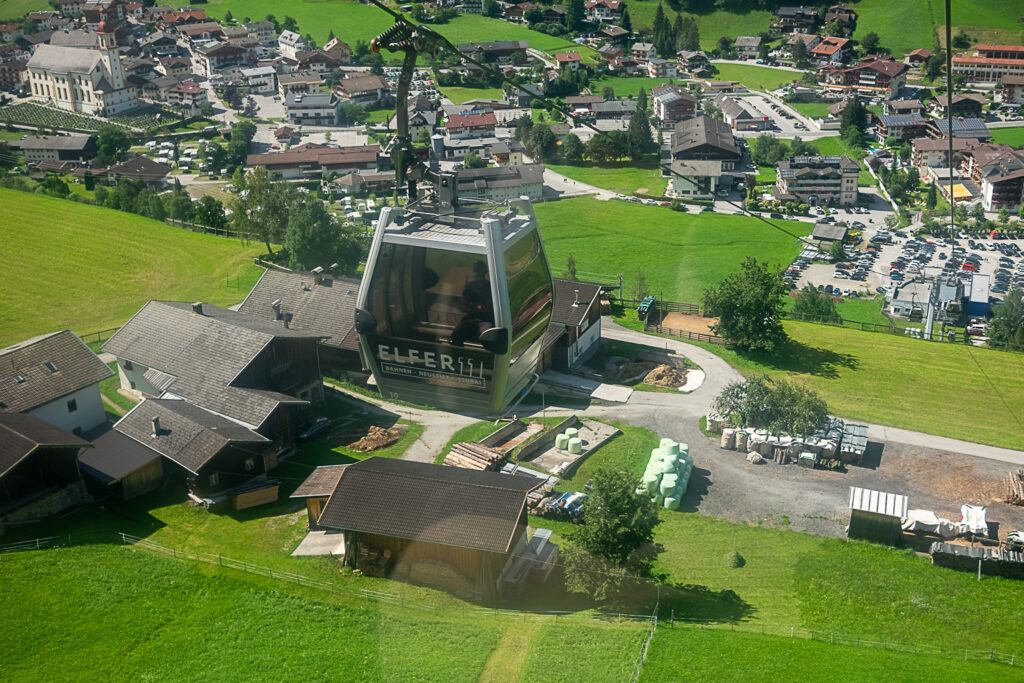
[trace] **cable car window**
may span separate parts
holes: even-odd
[[[380,336],[458,345],[477,344],[480,333],[494,326],[494,311],[490,277],[485,256],[439,249],[384,243],[381,248],[378,264],[371,283],[370,299],[371,311],[378,322],[377,332]]]
[[[504,256],[511,318],[511,351],[513,359],[545,332],[550,320],[552,305],[552,286],[549,267],[544,254],[538,232],[532,231],[507,249]]]

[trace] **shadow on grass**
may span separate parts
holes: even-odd
[[[685,494],[680,506],[679,510],[685,512],[697,512],[699,506],[709,489],[711,482],[709,470],[699,467],[694,467],[691,472],[689,483]]]
[[[856,370],[859,366],[859,359],[851,354],[839,353],[822,347],[813,347],[789,338],[780,348],[770,353],[736,351],[741,357],[776,370],[811,375],[831,379],[838,378],[840,369]]]

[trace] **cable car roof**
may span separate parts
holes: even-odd
[[[396,218],[386,225],[383,238],[384,242],[485,253],[487,245],[482,219],[487,217],[498,219],[502,227],[502,242],[508,244],[515,241],[522,235],[537,226],[530,213],[517,213],[510,208],[496,207],[503,210],[460,210],[458,214],[439,215],[407,212],[397,214]]]

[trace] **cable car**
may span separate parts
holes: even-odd
[[[382,395],[448,410],[491,417],[502,414],[513,402],[525,395],[535,381],[542,343],[551,318],[553,289],[549,266],[530,201],[521,199],[490,207],[458,207],[417,201],[403,209],[385,207],[376,226],[356,310],[356,326],[364,361],[373,374]]]

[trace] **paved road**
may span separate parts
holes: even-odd
[[[595,195],[597,199],[606,200],[615,198],[616,193],[577,181],[545,168],[543,176],[545,195],[560,198],[589,195]]]

